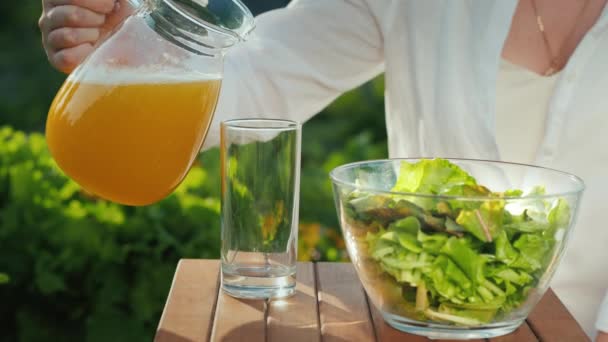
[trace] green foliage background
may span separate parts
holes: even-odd
[[[0,320],[2,328],[0,341],[150,341],[158,322],[177,262],[181,258],[217,258],[219,254],[219,161],[217,149],[203,153],[183,184],[168,198],[154,205],[138,208],[122,206],[91,198],[61,172],[50,157],[42,134],[48,106],[65,76],[49,67],[41,46],[37,23],[41,9],[40,0],[0,1],[0,47],[0,137]],[[303,127],[299,254],[300,260],[345,260],[346,256],[337,221],[328,174],[333,167],[351,161],[386,157],[386,141],[383,110],[383,79],[379,78],[344,95]],[[251,0],[246,2],[255,13],[285,4],[285,0]]]

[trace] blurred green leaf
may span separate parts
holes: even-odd
[[[9,275],[8,275],[4,273],[0,273],[0,284],[5,284],[9,282],[10,280],[10,279]]]

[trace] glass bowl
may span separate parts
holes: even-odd
[[[489,338],[510,333],[521,324],[545,292],[561,258],[574,222],[584,185],[581,179],[565,172],[528,165],[490,161],[458,159],[391,159],[359,162],[338,167],[330,172],[338,215],[349,255],[368,296],[388,324],[399,330],[432,338],[451,339]]]

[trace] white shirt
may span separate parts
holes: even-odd
[[[502,159],[496,140],[496,85],[500,56],[517,2],[512,0],[407,1],[402,0],[295,0],[289,7],[258,16],[256,32],[250,40],[229,52],[226,61],[223,87],[212,127],[207,138],[206,147],[218,143],[218,123],[222,120],[239,117],[277,117],[306,121],[342,93],[359,85],[384,71],[386,119],[390,157],[433,156]],[[604,214],[608,192],[608,94],[608,10],[605,11],[583,40],[560,75],[549,103],[544,134],[535,158],[535,163],[573,173],[583,178],[587,185],[576,228],[571,236],[568,250],[551,285],[585,330],[591,335],[601,299],[608,285],[608,230],[605,226]]]
[[[546,115],[551,98],[560,73],[546,77],[535,73],[521,66],[513,64],[503,58],[500,63],[497,79],[496,90],[496,110],[495,129],[498,151],[503,161],[529,164],[534,163],[545,132]]]

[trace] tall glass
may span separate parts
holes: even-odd
[[[221,133],[222,248],[221,252],[222,270],[222,289],[232,296],[243,298],[276,298],[289,296],[295,292],[295,283],[299,195],[301,124],[292,121],[267,119],[242,119],[222,122]]]

